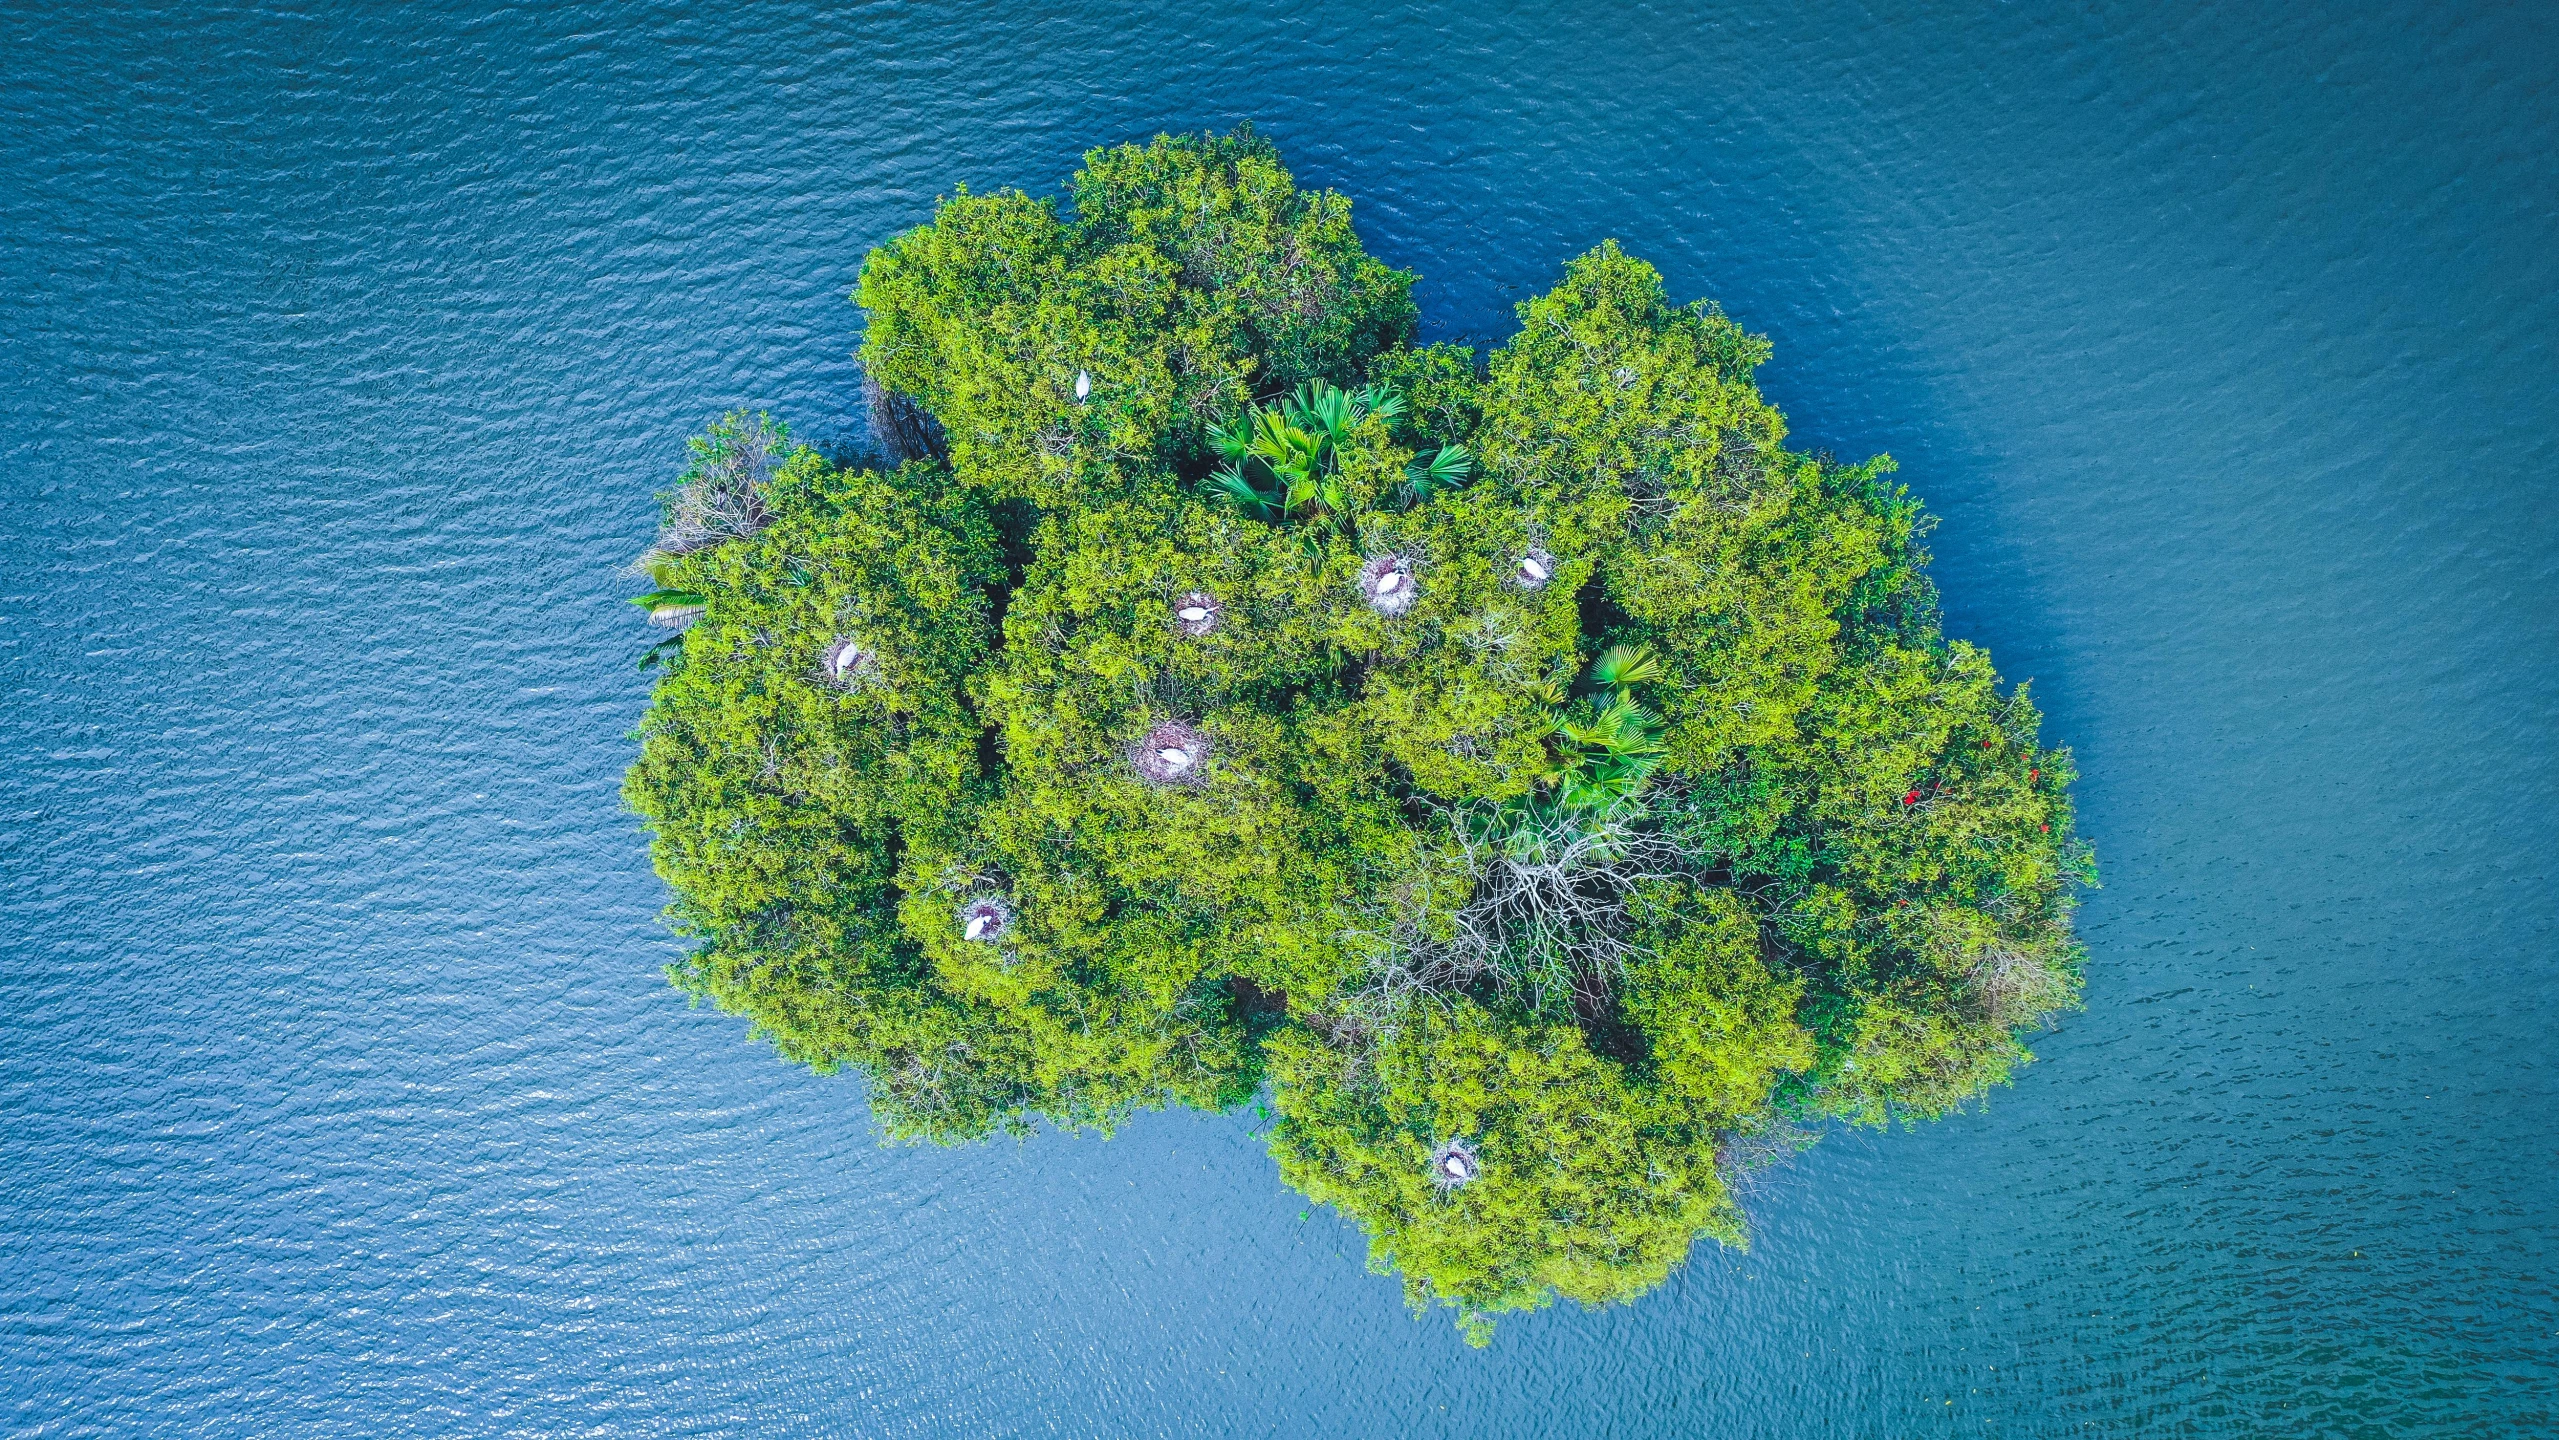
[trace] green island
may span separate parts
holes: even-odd
[[[762,414],[732,414],[696,440],[646,565],[657,679],[626,785],[691,951],[671,977],[816,1071],[857,1070],[887,1134],[952,1143],[1046,1124],[1107,1130],[1144,1107],[1263,1108],[1284,1180],[1357,1221],[1417,1311],[1444,1304],[1477,1344],[1501,1311],[1629,1300],[1663,1281],[1700,1236],[1746,1243],[1736,1187],[1828,1125],[1940,1117],[2030,1059],[2019,1036],[2078,997],[2073,891],[2095,875],[2072,822],[2068,752],[2038,745],[2039,713],[1977,647],[1943,637],[1921,542],[1929,522],[1881,458],[1850,464],[1796,451],[1751,378],[1770,348],[1709,303],[1670,304],[1657,271],[1610,243],[1572,260],[1499,349],[1417,344],[1412,277],[1365,254],[1341,195],[1298,189],[1272,145],[1249,130],[1092,151],[1060,200],[961,191],[866,259],[857,296],[878,464],[821,455]]]

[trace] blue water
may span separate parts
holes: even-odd
[[[0,755],[0,1426],[36,1435],[2539,1436],[2559,1431],[2559,890],[2559,367],[2559,26],[2546,6],[2039,5],[1432,8],[1015,4],[167,9],[0,8]],[[688,432],[728,405],[767,404],[815,438],[859,437],[850,285],[864,252],[957,183],[1053,188],[1085,146],[1253,117],[1308,180],[1349,193],[1372,249],[1419,272],[1428,333],[1491,340],[1569,254],[1611,234],[1777,342],[1765,382],[1807,446],[1893,454],[1933,507],[1951,631],[1987,644],[2081,754],[2083,817],[2108,881],[2086,904],[2089,1002],[1979,1114],[1905,1133],[1835,1136],[1754,1197],[1755,1249],[1712,1250],[1635,1307],[1511,1319],[1481,1354],[1362,1269],[1359,1236],[1283,1190],[1244,1117],[1146,1116],[1113,1141],[1052,1136],[943,1152],[877,1145],[857,1082],[799,1074],[663,985],[662,893],[615,791],[644,693],[625,577]]]

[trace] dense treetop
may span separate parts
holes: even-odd
[[[1478,1340],[1503,1309],[1630,1298],[1662,1280],[1701,1233],[1742,1244],[1734,1181],[1819,1123],[1936,1116],[2008,1078],[2026,1029],[2077,996],[2071,888],[2092,877],[2072,829],[2067,752],[2038,747],[2038,713],[1972,646],[1942,638],[1918,540],[1926,521],[1880,459],[1851,465],[1797,452],[1751,380],[1769,349],[1710,304],[1671,305],[1655,270],[1609,243],[1572,261],[1499,350],[1415,345],[1410,278],[1363,253],[1342,196],[1298,190],[1271,145],[1248,132],[1094,151],[1062,201],[963,192],[869,257],[860,284],[875,427],[901,463],[875,469],[822,458],[761,416],[730,416],[697,441],[647,565],[667,640],[628,786],[692,950],[675,981],[750,1021],[791,1061],[862,1072],[888,1132],[951,1142],[1047,1122],[1107,1128],[1142,1106],[1230,1107],[1266,1094],[1283,1177],[1360,1222],[1415,1304],[1447,1303]]]

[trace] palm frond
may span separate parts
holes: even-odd
[[[1461,445],[1449,445],[1435,452],[1426,460],[1417,459],[1407,467],[1407,483],[1412,492],[1415,503],[1420,503],[1439,491],[1463,487],[1473,478],[1474,460],[1470,453]]]
[[[1317,477],[1308,473],[1298,473],[1287,476],[1287,487],[1281,507],[1290,512],[1296,512],[1319,499],[1319,483]]]
[[[1619,689],[1603,703],[1592,701],[1552,712],[1539,738],[1550,741],[1550,757],[1537,780],[1552,787],[1552,803],[1569,810],[1602,810],[1632,799],[1663,765],[1667,748],[1660,718]]]
[[[1403,396],[1383,383],[1372,383],[1353,393],[1353,399],[1364,414],[1385,421],[1400,419],[1406,412],[1406,402]]]
[[[1601,743],[1615,756],[1657,755],[1664,750],[1658,718],[1621,690],[1614,693],[1609,703],[1596,714],[1593,724]]]
[[[1319,431],[1335,444],[1345,439],[1360,417],[1352,395],[1319,378],[1305,382],[1284,404],[1298,423],[1311,430]]]
[[[707,598],[697,592],[674,589],[660,589],[629,599],[627,603],[653,612],[662,607],[695,607],[707,605]]]
[[[1620,644],[1607,650],[1593,663],[1592,678],[1597,685],[1614,690],[1638,684],[1657,682],[1662,678],[1663,670],[1658,657],[1648,646]]]
[[[1213,469],[1205,483],[1212,498],[1231,504],[1245,513],[1266,520],[1276,518],[1278,510],[1269,496],[1254,484],[1237,465],[1229,464]]]
[[[1261,461],[1284,479],[1293,479],[1311,474],[1324,458],[1325,442],[1321,434],[1292,423],[1288,417],[1278,411],[1265,409],[1257,413],[1248,451],[1250,457]]]
[[[1402,397],[1380,384],[1348,392],[1319,377],[1272,401],[1254,405],[1207,430],[1208,441],[1227,462],[1205,481],[1210,493],[1264,519],[1333,515],[1351,524],[1350,493],[1336,471],[1340,451],[1363,420],[1374,414],[1390,418],[1402,414]],[[1439,483],[1463,483],[1472,461],[1460,447],[1450,447],[1437,459]]]
[[[1252,453],[1255,411],[1248,409],[1222,424],[1212,423],[1207,430],[1207,437],[1212,447],[1227,461],[1241,463]]]

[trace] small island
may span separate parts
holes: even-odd
[[[1501,1311],[1628,1300],[1662,1282],[1700,1236],[1745,1243],[1735,1187],[1826,1125],[1942,1116],[2030,1059],[2019,1036],[2077,998],[2082,960],[2069,921],[2093,862],[2073,833],[2068,752],[2039,745],[2039,713],[1975,646],[1943,638],[1920,541],[1930,523],[1881,457],[1852,465],[1795,450],[1751,378],[1770,348],[1709,303],[1670,304],[1657,271],[1610,243],[1573,260],[1497,350],[1416,344],[1412,277],[1364,253],[1341,195],[1298,189],[1270,143],[1248,131],[1093,151],[1061,201],[963,191],[867,258],[859,288],[876,465],[821,456],[763,415],[730,415],[697,440],[646,564],[657,680],[626,786],[693,950],[671,975],[817,1071],[858,1070],[890,1135],[953,1142],[1046,1124],[1107,1129],[1143,1107],[1267,1105],[1272,1152],[1287,1183],[1358,1221],[1417,1309],[1444,1304],[1478,1344]]]

